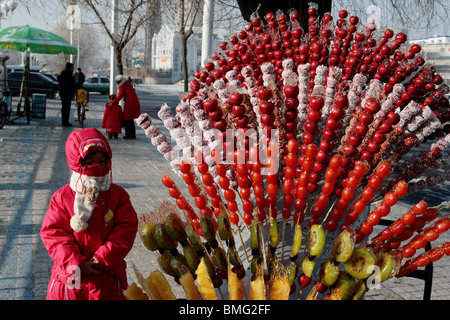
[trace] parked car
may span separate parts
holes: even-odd
[[[7,66],[7,71],[8,73],[15,72],[23,72],[24,68],[23,64],[18,66]],[[30,68],[30,72],[35,73],[41,72],[42,68],[38,67],[31,66]]]
[[[59,84],[43,74],[31,72],[30,75],[30,94],[46,94],[48,98],[54,99],[58,97],[59,89]],[[13,95],[19,95],[21,87],[23,76],[23,72],[16,71],[8,74],[7,77],[8,85]]]
[[[110,80],[109,78],[100,76],[101,77],[86,77],[85,81],[83,85],[83,88],[89,92],[98,92],[102,94],[109,94],[110,90]]]
[[[57,75],[54,74],[44,73],[41,71],[40,73],[46,76],[52,80],[57,83],[59,83],[58,80],[58,79]],[[56,99],[60,99],[59,92],[59,90],[54,96],[53,98]]]
[[[41,72],[40,73],[46,76],[56,82],[58,82],[58,80],[57,75],[49,73],[45,73]]]

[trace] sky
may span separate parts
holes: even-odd
[[[30,24],[31,26],[51,31],[57,21],[65,20],[67,16],[63,8],[55,11],[55,7],[61,6],[52,6],[52,2],[57,3],[59,0],[43,0],[41,5],[32,7],[29,12],[20,0],[16,0],[19,5],[12,15],[10,19],[1,19],[1,27]],[[440,25],[426,32],[411,28],[410,33],[410,39],[422,38],[435,35],[450,35],[450,31],[448,31],[448,24],[440,24]],[[361,19],[361,23],[365,24],[370,13],[364,12],[364,10],[374,3],[381,4],[388,0],[358,0],[358,5],[361,9],[357,14]],[[382,24],[391,27],[395,31],[396,19],[389,16],[389,9],[381,8],[381,16]],[[337,18],[337,11],[345,7],[350,8],[353,0],[336,0],[333,4],[333,16]],[[450,5],[450,0],[440,0]],[[449,13],[444,13],[447,17]],[[0,3],[6,1],[0,0]]]
[[[1,19],[1,27],[29,24],[34,27],[51,30],[56,21],[65,19],[65,13],[62,9],[57,15],[55,12],[48,12],[55,8],[55,6],[48,5],[58,0],[44,0],[41,2],[46,4],[42,6],[34,6],[30,8],[31,12],[28,12],[20,0],[16,0],[19,4],[17,8],[10,19]],[[411,30],[411,38],[420,38],[433,35],[450,35],[448,29],[448,25],[442,24],[426,32],[415,30]],[[381,17],[383,24],[395,26],[396,22],[394,18],[388,16],[390,9],[381,9]],[[357,5],[364,9],[369,8],[373,3],[377,4],[379,3],[381,8],[386,0],[358,0],[358,3],[362,3],[362,5]],[[334,3],[334,11],[344,7],[348,7],[351,8],[351,5],[354,0],[336,0]],[[359,12],[358,15],[364,23],[369,14],[365,15],[365,12]],[[450,3],[450,0],[440,0],[444,2]],[[333,16],[337,16],[336,12],[333,11]],[[0,0],[0,3],[6,1],[4,0]],[[448,12],[443,14],[448,16]]]
[[[449,12],[445,10],[450,10],[450,0],[418,0],[423,8],[421,11],[415,1],[409,0],[333,0],[333,17],[338,17],[337,12],[341,9],[347,9],[350,13],[358,16],[363,24],[366,25],[367,21],[370,17],[374,20],[379,19],[383,29],[390,28],[395,32],[403,32],[407,34],[409,39],[416,39],[447,35],[450,36],[449,25],[450,25]],[[427,30],[425,27],[429,18],[429,14],[423,14],[424,11],[428,13],[436,11],[436,15],[430,20],[431,28]],[[411,24],[404,26],[401,21],[399,11],[402,12],[401,17],[410,16],[405,18]],[[434,8],[432,8],[428,5],[428,1],[433,2]],[[444,22],[437,16],[446,18]],[[397,6],[397,10],[394,8],[392,2]]]
[[[15,0],[18,2],[18,6],[9,19],[1,19],[1,24],[2,28],[5,27],[23,25],[29,24],[30,26],[43,29],[50,29],[54,25],[56,20],[58,20],[57,17],[52,17],[38,6],[36,6],[31,12],[31,9],[29,13],[25,6],[21,5],[21,0]],[[1,2],[5,1],[0,1]]]

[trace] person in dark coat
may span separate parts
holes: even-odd
[[[74,73],[74,77],[77,88],[78,89],[82,88],[83,85],[85,81],[85,76],[81,69],[82,68],[77,68],[77,70],[75,74]]]
[[[66,63],[66,69],[62,71],[58,78],[58,82],[60,86],[60,93],[62,109],[61,110],[62,126],[73,126],[69,122],[71,106],[73,98],[74,98],[77,88],[73,74],[74,67],[72,63]]]

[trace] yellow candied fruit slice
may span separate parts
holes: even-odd
[[[124,291],[124,294],[128,301],[129,300],[149,300],[149,297],[145,294],[141,288],[137,286],[137,284],[133,282],[132,284],[128,286],[127,290]]]
[[[204,259],[203,257],[196,271],[195,272],[197,276],[197,282],[199,286],[199,290],[202,295],[204,300],[218,300],[217,294],[216,294],[214,286],[210,277],[208,273]]]

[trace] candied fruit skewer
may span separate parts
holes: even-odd
[[[361,194],[353,203],[350,207],[352,209],[345,216],[346,225],[351,225],[358,220],[359,216],[364,210],[369,202],[373,199],[375,192],[380,188],[383,181],[386,177],[390,171],[391,166],[386,162],[381,162],[377,167],[371,176],[367,179],[367,183],[362,189]],[[327,230],[334,231],[337,227],[338,219],[342,213],[334,212],[334,218],[333,215],[328,224],[327,222]]]
[[[427,221],[421,217],[427,212],[428,208],[427,203],[423,200],[421,200],[403,215],[400,219],[405,226],[405,230],[407,226],[411,231],[421,230]],[[385,245],[386,242],[391,240],[394,237],[399,237],[402,232],[396,232],[400,234],[395,236],[390,225],[388,226],[372,239],[372,242],[376,245]],[[383,211],[383,210],[390,211],[389,207],[385,205],[377,209]],[[399,227],[403,226],[398,221]],[[385,213],[383,214],[379,215],[385,215]]]
[[[188,187],[190,195],[194,198],[196,207],[200,210],[200,215],[207,215],[213,218],[213,211],[208,205],[208,201],[212,202],[207,198],[206,191],[202,190],[198,183],[197,179],[193,171],[193,166],[189,160],[182,160],[179,165],[179,169],[182,174],[184,181]]]
[[[176,203],[177,205],[185,214],[190,220],[199,222],[198,221],[198,217],[191,205],[188,203],[186,199],[178,188],[175,183],[169,175],[165,175],[164,177],[163,175],[162,181],[163,185],[167,187],[169,192],[169,194],[172,198],[176,199]]]
[[[436,240],[443,233],[450,229],[450,215],[447,215],[435,221],[433,225],[426,228],[413,238],[412,237],[411,241],[402,248],[402,253],[406,258],[410,258],[414,256],[417,250],[425,248],[426,244]]]
[[[430,262],[435,262],[441,259],[444,255],[449,256],[450,254],[450,241],[443,244],[428,251],[423,253],[416,257],[408,260],[402,265],[396,276],[398,278],[402,277],[417,270],[417,268],[427,266]]]
[[[394,187],[392,191],[384,195],[383,200],[369,215],[366,220],[362,223],[357,230],[356,243],[360,243],[366,237],[370,235],[373,231],[373,227],[379,224],[381,218],[385,216],[387,211],[388,214],[391,207],[397,203],[399,198],[405,196],[407,192],[407,185],[405,181],[399,181]],[[406,224],[399,218],[391,229],[395,234],[400,234]],[[382,206],[386,206],[389,210],[380,211],[379,208]],[[398,224],[400,228],[395,228]]]

